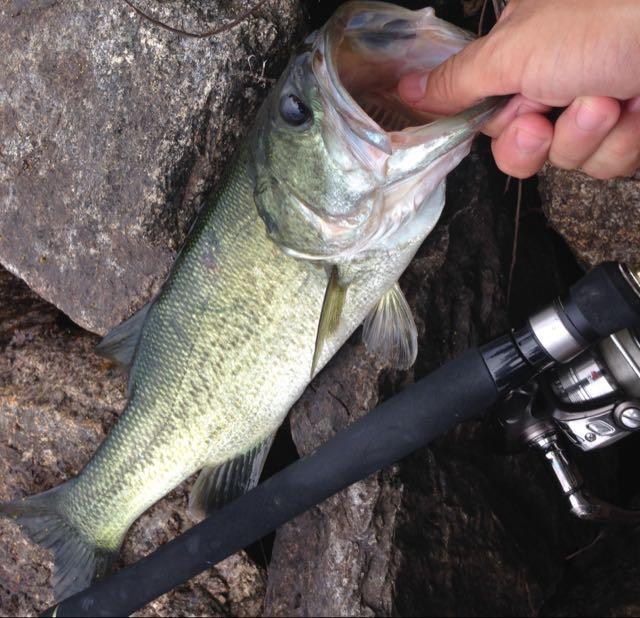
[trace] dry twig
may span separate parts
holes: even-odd
[[[150,22],[164,29],[179,35],[194,38],[206,38],[221,34],[230,30],[243,22],[270,0],[259,0],[251,7],[239,16],[223,26],[212,30],[199,33],[188,31],[173,27],[150,15],[138,7],[130,0],[124,0],[125,3],[139,15]]]

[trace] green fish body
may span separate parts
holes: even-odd
[[[207,513],[255,485],[275,431],[311,379],[363,321],[366,345],[398,367],[408,367],[416,357],[416,333],[409,309],[396,283],[419,246],[436,223],[444,202],[444,176],[466,153],[478,125],[496,106],[490,102],[464,115],[431,123],[404,109],[371,86],[370,58],[378,58],[396,81],[416,64],[405,65],[408,47],[422,57],[425,71],[443,59],[428,60],[432,45],[445,57],[467,44],[468,35],[435,18],[431,9],[414,12],[378,2],[348,4],[309,44],[309,49],[295,59],[264,105],[243,148],[239,152],[210,206],[203,211],[160,294],[151,304],[105,338],[101,351],[130,364],[128,408],[79,476],[44,494],[0,505],[1,512],[20,521],[38,542],[54,551],[54,587],[59,598],[79,590],[107,571],[130,526],[147,508],[195,472],[203,470],[192,492],[191,507],[199,515]]]
[[[324,265],[287,256],[267,235],[253,200],[253,185],[246,171],[246,155],[240,155],[212,207],[200,219],[163,290],[148,313],[130,376],[130,400],[126,411],[96,455],[71,487],[66,500],[69,517],[82,522],[83,531],[109,548],[118,548],[123,532],[147,508],[197,470],[230,461],[269,440],[309,381],[317,328],[329,277]],[[397,250],[377,253],[344,266],[344,276],[351,280],[338,329],[322,349],[319,370],[358,326],[406,267],[421,240],[417,238]]]

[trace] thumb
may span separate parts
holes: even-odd
[[[486,96],[510,93],[504,92],[506,85],[499,74],[500,67],[491,59],[497,57],[488,51],[487,36],[472,42],[458,53],[428,73],[413,73],[403,76],[398,85],[398,93],[403,100],[414,108],[440,114],[452,114],[469,107]]]

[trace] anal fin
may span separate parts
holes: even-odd
[[[192,489],[189,500],[189,513],[196,520],[201,519],[248,491],[257,485],[268,453],[272,444],[275,433],[268,438],[238,457],[227,461],[219,465],[203,468]]]
[[[407,369],[414,364],[417,354],[417,329],[409,306],[398,284],[396,282],[383,296],[364,322],[363,327],[363,339],[368,351],[378,357],[384,362],[398,369]]]

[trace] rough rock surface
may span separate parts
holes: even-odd
[[[640,555],[640,536],[637,529],[628,527],[617,530],[610,528],[604,530],[597,542],[589,546],[571,561],[565,577],[557,592],[542,609],[541,616],[569,617],[574,616],[612,617],[635,616],[640,615],[640,587],[638,583],[640,573],[638,556]]]
[[[400,489],[394,469],[382,472],[355,484],[282,527],[277,533],[270,567],[265,612],[266,616],[341,616],[390,615],[392,582],[388,575],[395,519],[400,498]],[[292,412],[291,421],[292,435],[301,455],[305,455],[372,408],[378,401],[378,381],[383,369],[367,355],[361,344],[349,343],[307,390]]]
[[[154,293],[166,274],[190,224],[242,135],[272,76],[278,74],[299,34],[299,9],[296,0],[274,0],[231,31],[206,39],[188,38],[166,31],[135,14],[122,0],[95,3],[87,0],[12,0],[0,4],[0,256],[0,262],[83,327],[103,334],[140,306]],[[249,1],[173,0],[161,3],[139,0],[137,5],[165,22],[198,33],[220,26],[250,6]]]
[[[59,312],[29,291],[24,284],[0,268],[0,501],[41,492],[76,474],[89,459],[117,418],[124,405],[125,376],[91,351],[98,338],[81,331]],[[265,573],[241,552],[154,602],[141,611],[141,615],[173,616],[178,615],[257,615],[261,610],[265,585]],[[49,553],[30,542],[18,526],[0,518],[0,616],[35,615],[54,602],[49,581],[51,565]],[[192,525],[186,513],[187,487],[183,485],[157,504],[135,523],[123,549],[120,565],[133,562]]]
[[[631,264],[640,265],[640,183],[640,173],[632,178],[621,178],[608,181],[595,180],[579,172],[560,170],[547,165],[540,176],[540,191],[544,210],[551,224],[565,239],[581,262],[587,266],[593,266],[605,260],[616,260]]]

